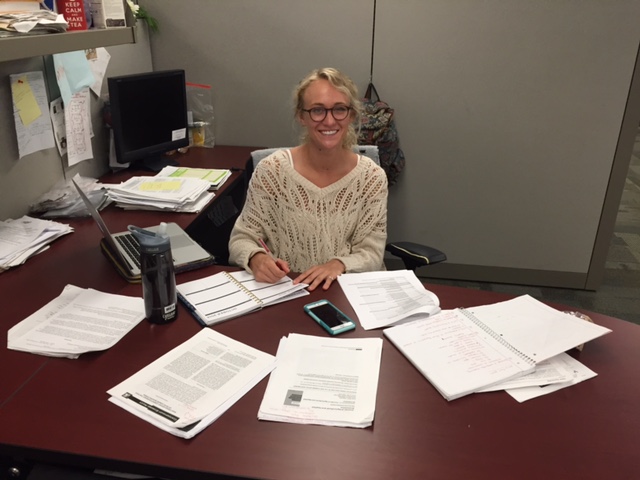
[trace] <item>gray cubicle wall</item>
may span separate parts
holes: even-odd
[[[597,287],[620,195],[633,140],[628,125],[638,125],[639,109],[630,92],[640,37],[640,1],[563,0],[559,2],[447,0],[377,0],[373,81],[382,97],[396,108],[396,119],[408,166],[398,185],[391,188],[389,204],[389,237],[432,244],[446,250],[449,262],[429,268],[424,274],[453,278],[584,288]],[[339,1],[287,0],[253,1],[145,0],[141,2],[159,19],[161,31],[150,40],[155,68],[184,67],[191,81],[213,85],[216,141],[222,144],[273,146],[295,143],[288,99],[294,83],[312,67],[332,65],[347,71],[363,90],[368,83],[374,0]]]
[[[0,103],[3,107],[0,111],[0,220],[20,217],[28,212],[28,206],[60,180],[71,177],[77,173],[96,178],[108,171],[108,151],[107,132],[103,124],[101,111],[104,100],[91,93],[91,113],[94,136],[92,143],[94,158],[68,168],[66,156],[62,159],[55,148],[37,152],[19,159],[13,116],[9,75],[31,71],[45,71],[45,57],[33,57],[27,59],[4,62],[0,62]],[[107,71],[107,76],[141,72],[152,70],[150,45],[146,28],[143,26],[137,29],[137,44],[116,46],[106,48],[111,56]],[[102,85],[102,97],[108,92],[106,79]]]

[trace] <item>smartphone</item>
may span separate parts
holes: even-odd
[[[320,300],[304,306],[304,311],[310,316],[331,335],[337,335],[355,329],[357,324],[328,300]]]

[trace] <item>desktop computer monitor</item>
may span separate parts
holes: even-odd
[[[165,165],[177,164],[165,153],[189,145],[185,70],[170,70],[127,75],[108,78],[110,122],[112,128],[117,163],[128,164],[156,171],[161,170]]]

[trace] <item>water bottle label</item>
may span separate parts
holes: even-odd
[[[165,306],[163,310],[163,316],[164,320],[170,320],[174,318],[176,313],[176,303]]]

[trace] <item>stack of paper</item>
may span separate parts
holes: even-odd
[[[608,328],[589,322],[568,313],[559,311],[527,295],[523,295],[510,300],[469,309],[489,327],[536,361],[536,371],[513,381],[503,383],[480,391],[504,390],[520,402],[559,390],[596,376],[597,374],[564,352],[606,334],[612,332]]]
[[[88,216],[91,215],[70,179],[58,181],[47,193],[39,197],[37,201],[29,207],[29,212],[46,218]],[[97,210],[102,209],[107,202],[106,191],[97,179],[75,175],[73,179],[85,193]]]
[[[30,257],[47,249],[50,243],[61,236],[72,232],[73,228],[68,225],[48,220],[39,219],[23,215],[21,219],[0,221],[0,272],[23,263]]]
[[[116,205],[125,209],[169,211],[180,212],[200,212],[213,197],[214,193],[208,192],[210,183],[205,180],[194,178],[187,178],[135,176],[118,185],[107,185],[109,198],[117,203]]]
[[[444,310],[431,317],[391,327],[384,330],[384,334],[431,383],[446,400],[450,401],[471,394],[485,387],[520,377],[535,370],[535,362],[518,351],[501,338],[495,335],[467,311],[463,309]]]
[[[440,312],[439,299],[435,294],[425,289],[423,285],[413,272],[408,270],[398,270],[396,271],[386,271],[342,274],[338,277],[338,281],[346,296],[357,315],[362,327],[366,330],[389,326],[404,321],[427,317]]]
[[[41,10],[41,4],[39,0],[0,0],[0,12],[5,13],[25,13],[37,11]]]
[[[592,377],[596,374],[567,355],[566,351],[611,332],[611,330],[557,310],[527,295],[523,295],[507,301],[465,309],[446,310],[431,317],[384,329],[384,334],[448,401],[472,393],[505,390],[520,402],[572,385]]]
[[[277,368],[271,375],[258,414],[258,419],[282,422],[364,428],[371,426],[374,418],[378,380],[382,351],[382,338],[336,338],[291,334],[281,339],[277,354]]]
[[[129,378],[108,391],[110,401],[167,432],[182,438],[192,438],[219,417],[272,370],[276,364],[273,356],[234,340],[211,329],[203,329],[193,337],[153,362]]]
[[[566,353],[562,353],[537,364],[534,372],[512,380],[477,391],[480,393],[501,390],[505,391],[520,403],[576,384],[596,376],[597,374]]]
[[[159,172],[157,176],[164,177],[193,178],[197,178],[209,181],[211,190],[218,190],[226,181],[231,176],[231,171],[227,169],[219,169],[197,168],[184,167],[166,166]]]
[[[8,332],[8,349],[23,351],[48,356],[74,358],[85,352],[106,350],[115,344],[145,317],[144,303],[142,298],[103,293],[92,289],[84,289],[71,285],[67,285],[61,295],[13,327]]]
[[[65,32],[68,28],[68,24],[63,16],[48,10],[42,10],[27,12],[13,12],[0,13],[0,37],[40,34],[55,33]]]

